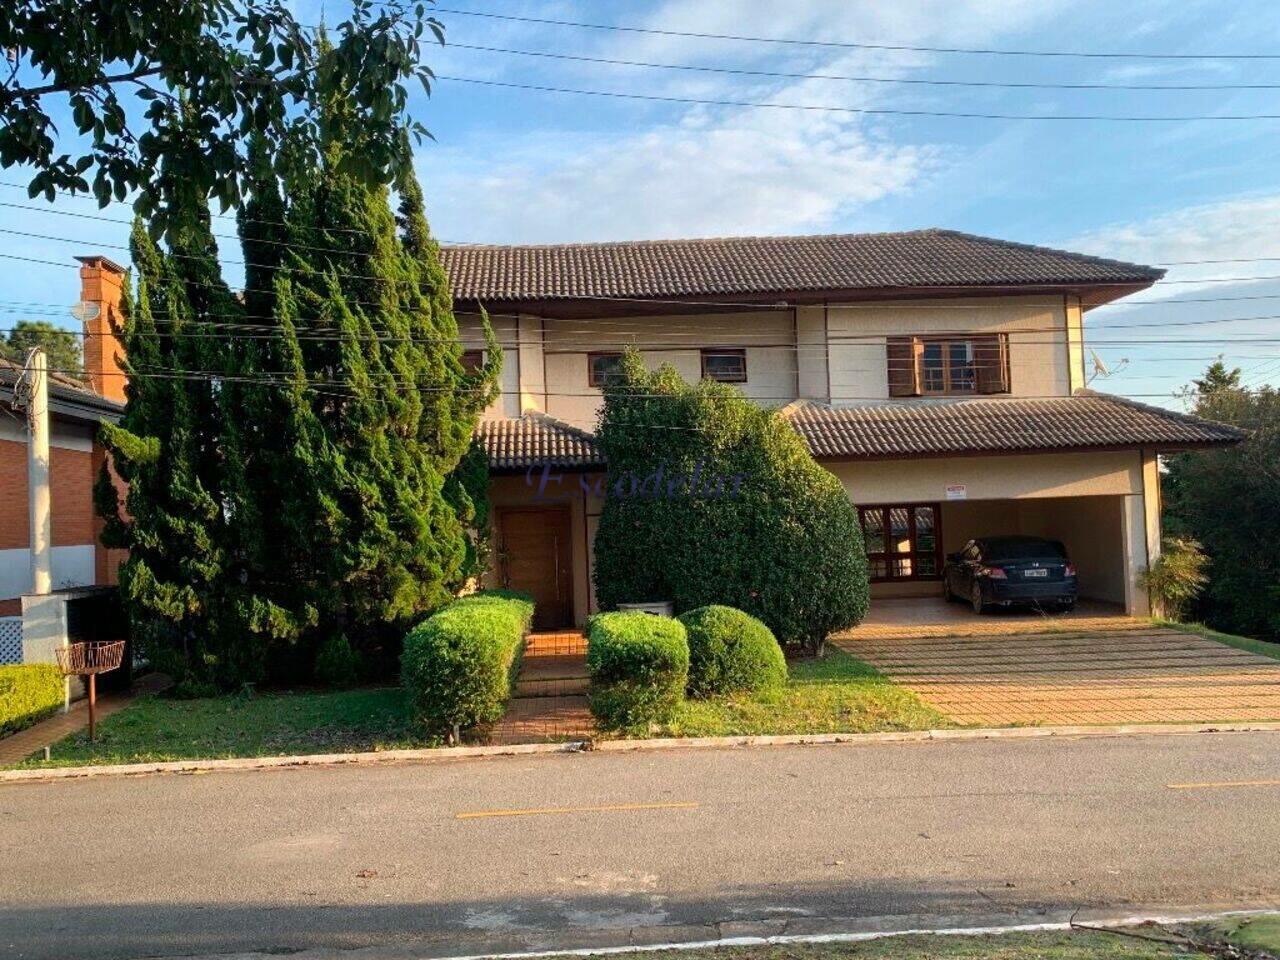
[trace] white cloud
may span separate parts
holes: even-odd
[[[1110,225],[1072,239],[1065,244],[1072,249],[1139,262],[1162,264],[1181,261],[1227,260],[1235,258],[1280,258],[1280,235],[1274,226],[1280,221],[1280,194],[1237,198],[1179,209],[1145,219]],[[1195,284],[1206,278],[1264,276],[1280,275],[1280,260],[1255,262],[1189,264],[1169,266],[1168,280],[1191,281],[1167,288],[1182,294],[1200,287],[1224,287],[1236,284]]]
[[[912,189],[937,166],[946,150],[941,145],[893,142],[873,119],[849,113],[705,106],[657,107],[618,103],[618,129],[581,134],[545,130],[425,149],[419,159],[438,233],[449,239],[507,242],[560,241],[825,230],[870,203]],[[977,44],[1021,29],[1061,5],[1059,0],[898,4],[850,4],[815,0],[777,5],[712,2],[660,4],[641,25],[658,30],[916,44]],[[578,48],[591,56],[838,74],[906,75],[932,62],[923,54],[834,48],[803,48],[642,34],[604,34]],[[532,69],[552,70],[561,84],[679,96],[860,108],[886,104],[918,106],[927,92],[809,79],[791,81],[660,71],[613,71],[600,66],[555,64]],[[593,111],[599,103],[564,99],[567,119],[578,104]]]
[[[896,146],[866,137],[857,122],[781,111],[741,110],[722,115],[692,111],[681,120],[618,136],[566,137],[544,133],[522,139],[480,170],[458,154],[425,176],[431,188],[433,217],[442,236],[517,242],[760,233],[820,228],[844,210],[906,188],[924,172],[931,156],[928,149]]]

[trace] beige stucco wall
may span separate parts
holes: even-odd
[[[964,332],[1009,334],[1011,396],[1066,396],[1070,391],[1066,314],[1063,297],[1042,297],[974,298],[831,305],[827,312],[831,401],[836,404],[872,401],[888,398],[886,337],[893,335]]]
[[[482,415],[488,419],[496,419],[517,417],[522,413],[520,399],[520,370],[517,321],[514,316],[490,315],[490,322],[503,351],[503,365],[500,383],[500,393]],[[456,317],[464,350],[484,349],[486,344],[479,315],[460,314]]]
[[[695,382],[701,378],[700,347],[743,348],[746,352],[748,381],[739,385],[748,396],[768,405],[780,406],[796,397],[795,331],[792,311],[759,312],[668,317],[543,321],[543,354],[546,384],[545,412],[560,420],[588,429],[594,426],[601,401],[600,391],[589,384],[588,357],[591,352],[618,351],[633,345],[639,347],[646,364],[652,369],[668,362],[687,380]]]
[[[929,300],[805,306],[784,310],[568,320],[496,315],[491,318],[504,348],[503,396],[488,410],[488,416],[512,416],[534,409],[587,429],[594,425],[601,397],[588,380],[588,353],[638,346],[650,367],[670,362],[685,379],[696,381],[701,375],[699,347],[730,347],[747,349],[748,381],[741,385],[746,394],[764,404],[779,406],[798,398],[846,404],[888,399],[886,337],[910,333],[978,332],[1008,334],[1012,396],[1063,396],[1084,384],[1083,325],[1078,304],[1063,297],[1025,297],[949,298]],[[479,318],[459,316],[464,339],[479,344]]]
[[[795,312],[797,383],[799,397],[825,403],[830,401],[830,392],[828,354],[827,307],[823,305],[797,307]]]
[[[668,362],[688,381],[700,378],[700,347],[739,347],[747,351],[748,380],[741,388],[764,405],[779,406],[798,397],[847,405],[888,398],[886,337],[905,333],[1004,332],[1009,334],[1011,383],[1013,396],[1063,396],[1084,384],[1083,318],[1076,303],[1063,297],[1037,296],[829,305],[723,314],[558,320],[528,316],[491,318],[504,350],[502,393],[485,416],[512,417],[533,409],[590,430],[595,424],[601,394],[588,383],[588,354],[636,345],[651,368]],[[1145,612],[1146,597],[1136,585],[1136,575],[1159,550],[1158,480],[1154,458],[1131,451],[1084,454],[1039,454],[823,464],[841,480],[854,503],[942,502],[947,550],[968,526],[973,534],[1014,526],[1063,540],[1089,562],[1089,596],[1124,600],[1133,612]],[[595,529],[602,504],[571,496],[574,555],[574,605],[579,623],[595,608],[589,574]],[[522,478],[498,478],[494,483],[495,505],[528,503],[530,493]],[[479,319],[460,315],[463,339],[479,340]],[[964,507],[946,501],[947,485],[966,487]],[[934,589],[926,584],[877,586],[877,593]]]
[[[1142,457],[1135,451],[1094,453],[967,457],[882,461],[824,462],[824,466],[840,479],[855,504],[944,501],[948,485],[965,484],[967,500],[993,500],[1029,497],[1060,497],[1142,493]]]

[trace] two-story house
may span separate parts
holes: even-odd
[[[974,536],[1019,533],[1063,540],[1078,566],[1081,595],[1141,614],[1149,608],[1137,576],[1158,553],[1160,541],[1158,453],[1236,443],[1238,430],[1086,389],[1085,317],[1089,310],[1151,286],[1163,273],[1149,267],[947,231],[926,230],[904,233],[524,246],[468,246],[443,249],[470,363],[481,361],[478,307],[488,310],[504,351],[502,392],[479,426],[491,463],[495,548],[491,579],[537,596],[542,627],[579,624],[596,609],[590,580],[594,534],[603,505],[595,484],[558,481],[557,497],[538,487],[541,471],[591,478],[606,468],[592,434],[604,384],[627,346],[636,346],[650,365],[669,362],[688,379],[708,377],[735,384],[756,401],[781,408],[819,461],[842,481],[860,512],[875,597],[939,595],[943,558]]]

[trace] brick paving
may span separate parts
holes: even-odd
[[[909,628],[904,636],[844,634],[833,642],[879,669],[960,724],[981,726],[1256,721],[1280,719],[1280,661],[1135,619],[1119,627],[1091,629],[1086,619],[1060,624],[1055,632],[1008,633],[998,621],[992,632],[976,633],[984,618],[973,618],[980,621],[967,635],[944,637],[913,634]]]
[[[66,713],[58,713],[39,723],[0,740],[0,767],[15,765],[64,737],[88,727],[88,702],[84,698],[74,703]],[[138,679],[131,691],[112,692],[98,697],[96,703],[96,715],[98,722],[127,706],[137,697],[158,692],[168,687],[171,682],[167,676],[152,673]]]
[[[530,634],[526,639],[520,673],[505,717],[490,734],[491,742],[501,744],[544,742],[584,739],[594,734],[594,722],[587,704],[586,638],[579,630]]]

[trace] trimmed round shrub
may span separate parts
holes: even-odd
[[[667,721],[683,697],[689,670],[689,650],[684,626],[677,620],[638,612],[612,612],[595,615],[588,624],[587,662],[591,678],[590,703],[592,711],[603,728],[625,730]]]
[[[524,636],[532,621],[534,605],[530,597],[507,590],[476,593],[448,604],[409,632],[405,639],[401,662],[401,682],[409,693],[414,717],[429,733],[444,734],[456,728],[464,729],[491,724],[501,720],[518,671]]]
[[[784,655],[775,637],[763,622],[740,610],[722,605],[709,605],[686,612],[678,618],[686,628],[690,660],[687,689],[691,696],[701,696],[737,692],[754,692],[780,688],[785,683],[787,671]]]

